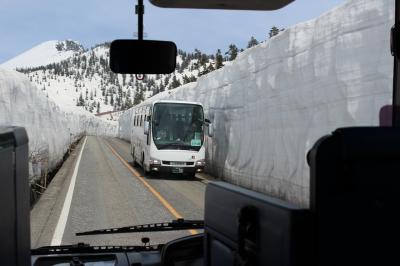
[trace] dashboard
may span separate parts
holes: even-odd
[[[114,246],[108,247],[104,246],[100,247],[94,247],[80,244],[72,246],[50,247],[44,247],[32,251],[31,260],[31,266],[112,266],[154,266],[158,265],[185,266],[192,266],[203,265],[203,233],[174,240],[163,245],[149,246],[116,247]]]

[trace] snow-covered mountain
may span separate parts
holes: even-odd
[[[11,59],[0,65],[1,67],[11,69],[33,67],[43,66],[48,64],[53,63],[59,62],[68,58],[72,56],[77,53],[83,52],[84,50],[83,46],[78,43],[74,41],[68,40],[62,41],[52,40],[40,44],[17,56]]]
[[[3,64],[15,67],[19,71],[26,74],[32,82],[50,98],[64,109],[72,111],[78,108],[95,114],[107,112],[124,110],[161,91],[178,87],[183,84],[196,81],[198,77],[217,68],[213,55],[206,55],[197,50],[193,53],[178,51],[177,69],[174,73],[166,75],[146,75],[143,80],[137,80],[134,75],[117,75],[109,70],[109,43],[104,43],[87,50],[77,43],[69,41],[50,41],[37,46]],[[118,115],[102,117],[106,119],[118,120]],[[224,65],[220,62],[218,67]]]

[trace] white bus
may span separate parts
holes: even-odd
[[[209,122],[204,116],[203,108],[201,103],[181,101],[157,100],[152,102],[145,102],[134,107],[132,113],[131,146],[131,152],[133,159],[135,165],[140,164],[144,170],[145,174],[165,172],[170,173],[182,174],[194,177],[196,173],[203,171],[205,164],[204,130],[206,121]]]

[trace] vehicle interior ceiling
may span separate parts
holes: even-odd
[[[113,249],[103,251],[103,261],[111,261],[110,266],[117,259],[122,266],[134,261],[131,265],[286,265],[382,265],[398,261],[396,241],[400,235],[400,219],[396,212],[397,202],[397,188],[400,184],[398,177],[400,170],[400,81],[399,77],[400,49],[400,7],[396,2],[395,24],[392,30],[392,54],[394,58],[392,127],[355,127],[339,128],[318,140],[307,153],[307,162],[310,167],[310,208],[303,208],[258,192],[221,181],[208,183],[205,194],[204,221],[187,224],[183,221],[177,220],[183,230],[204,228],[204,233],[172,241],[161,250],[152,250],[145,245],[126,256],[112,257],[112,253],[121,254]],[[133,40],[122,43],[114,42],[110,49],[110,63],[115,73],[146,74],[171,73],[176,65],[176,45],[169,43],[148,43],[139,37],[140,44]],[[241,10],[276,10],[289,4],[295,0],[252,0],[248,1],[232,0],[149,0],[154,5],[164,8],[222,9]],[[30,256],[26,242],[26,221],[29,217],[29,207],[13,194],[3,189],[4,195],[17,202],[21,213],[6,207],[4,197],[0,202],[3,208],[11,211],[8,215],[19,222],[18,226],[8,225],[0,230],[10,227],[19,232],[17,241],[11,241],[0,247],[8,253],[17,251],[20,258],[18,265],[25,265],[27,260],[22,259]],[[54,257],[37,258],[36,265],[90,265],[90,254],[95,252],[82,248],[83,257],[74,264],[67,258],[63,264],[55,264]],[[18,129],[6,135],[13,141],[18,159],[27,161],[27,155],[19,155],[21,151],[27,153],[26,135]],[[151,53],[158,49],[160,56],[146,62],[143,72],[138,71],[140,65],[128,62],[138,52],[143,55]],[[127,232],[149,232],[139,226],[114,229]],[[11,175],[28,175],[27,166],[19,165]],[[139,34],[143,39],[143,15],[139,13]],[[112,233],[110,229],[79,233],[82,234]],[[18,193],[28,193],[18,183],[9,185],[17,188]],[[48,249],[38,250],[34,254],[38,256],[47,253]],[[161,59],[165,64],[149,66],[150,62],[156,62]],[[50,255],[65,254],[62,250],[56,250]],[[0,163],[0,171],[7,171]],[[141,57],[139,61],[147,61],[146,57]]]

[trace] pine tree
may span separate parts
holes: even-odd
[[[218,49],[215,57],[216,59],[216,69],[218,69],[222,67],[223,65],[223,57],[221,53],[220,49]]]
[[[195,82],[197,80],[195,76],[191,75],[190,78],[189,76],[190,82]]]
[[[130,98],[127,98],[125,102],[125,108],[128,109],[132,107],[133,105],[133,104]]]
[[[140,102],[144,101],[144,89],[142,86],[139,94],[139,96]]]
[[[121,97],[117,97],[116,99],[116,103],[117,107],[121,108],[119,107],[121,107],[121,103],[122,103]]]
[[[229,50],[224,54],[229,55],[228,60],[230,61],[234,60],[237,56],[239,50],[238,49],[236,45],[232,44],[229,45]]]
[[[259,44],[259,42],[252,36],[249,41],[247,47],[248,48],[250,48]]]
[[[85,105],[85,101],[82,95],[82,92],[79,97],[79,100],[77,105],[80,106],[84,106]]]
[[[161,92],[165,91],[165,87],[162,83],[161,81],[159,88],[160,93]]]
[[[207,55],[206,54],[202,54],[200,58],[200,63],[199,61],[200,65],[204,66],[208,61]]]
[[[167,76],[169,75],[165,76],[164,83],[165,86],[167,86],[169,82],[169,76]]]
[[[140,100],[140,96],[139,87],[136,87],[135,95],[134,96],[134,100],[133,104],[136,105],[140,103],[141,102]]]
[[[97,105],[97,113],[100,113],[100,102],[98,102]]]
[[[174,75],[172,79],[172,82],[170,88],[176,88],[180,86],[181,86],[181,84],[179,80],[177,79],[175,75]]]
[[[201,54],[202,54],[201,51],[196,48],[194,52],[194,58],[200,60]]]
[[[188,76],[184,75],[183,76],[183,84],[186,84],[190,82],[190,80]]]
[[[122,83],[124,87],[126,84],[126,74],[122,74],[122,80],[123,82]]]
[[[280,30],[275,26],[274,26],[270,29],[269,34],[269,38],[273,38],[271,37],[278,35]]]

